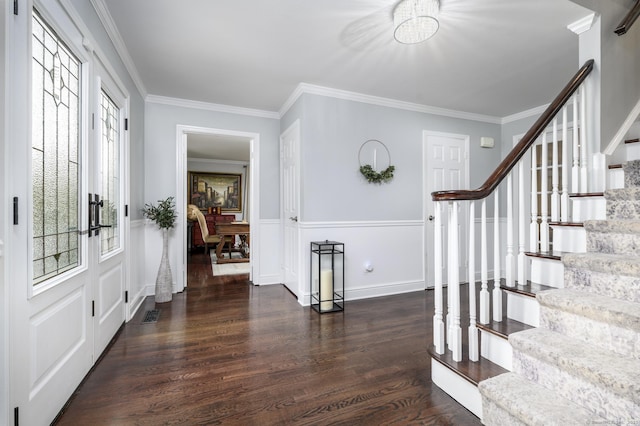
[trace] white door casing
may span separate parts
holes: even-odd
[[[433,287],[434,268],[432,250],[433,252],[433,222],[430,218],[434,216],[434,203],[431,197],[432,192],[440,190],[463,189],[469,188],[469,135],[464,135],[427,131],[423,131],[423,140],[424,200],[425,229],[426,277],[426,286],[429,288]],[[463,203],[459,211],[459,236],[463,242],[466,238],[467,220],[466,203]],[[467,257],[464,244],[459,244],[460,250],[459,256],[460,262],[460,277],[466,277],[466,261]],[[443,242],[447,235],[447,209],[443,209],[441,222]],[[447,252],[443,246],[442,251],[443,279],[446,283]]]
[[[283,132],[280,138],[281,188],[282,199],[281,206],[281,212],[283,255],[282,271],[284,285],[297,296],[299,301],[302,301],[305,293],[300,275],[300,261],[299,257],[300,249],[299,226],[300,174],[299,176],[300,162],[299,158],[300,152],[300,121],[296,120],[290,127]]]

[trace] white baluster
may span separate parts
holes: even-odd
[[[549,239],[548,216],[548,195],[549,191],[548,180],[548,151],[547,134],[545,130],[542,137],[541,168],[541,183],[540,192],[541,196],[540,211],[541,222],[540,225],[540,251],[545,252],[549,252]]]
[[[560,206],[559,179],[558,167],[559,163],[558,154],[558,139],[557,118],[553,118],[553,135],[552,150],[553,148],[552,157],[552,180],[551,203],[551,221],[555,222],[559,222],[560,212],[559,213]]]
[[[583,84],[580,89],[580,94],[581,98],[580,103],[580,152],[581,156],[580,161],[580,191],[584,193],[588,192],[588,180],[587,176],[588,170],[587,171],[588,161],[588,148],[586,126],[586,94],[585,85]]]
[[[490,321],[490,302],[489,304],[490,297],[488,289],[488,270],[487,249],[488,251],[487,242],[487,229],[486,206],[486,198],[482,200],[481,207],[481,273],[480,309],[480,324],[488,324]]]
[[[448,202],[447,207],[447,226],[446,228],[448,233],[445,239],[446,245],[447,261],[446,268],[447,278],[446,276],[447,290],[447,313],[445,318],[446,338],[446,342],[448,350],[453,350],[453,342],[451,333],[452,329],[452,316],[453,314],[451,305],[452,301],[452,294],[453,288],[451,278],[451,264],[452,258],[450,254],[452,243],[452,202]]]
[[[572,149],[572,171],[571,192],[575,194],[580,192],[580,158],[579,137],[580,127],[582,127],[582,123],[579,123],[578,106],[578,96],[576,92],[573,96],[573,110]]]
[[[531,152],[531,201],[530,205],[531,211],[530,234],[530,252],[534,253],[538,251],[538,244],[539,240],[538,233],[538,216],[537,171],[537,165],[536,154],[537,152],[535,143],[530,150]]]
[[[479,361],[479,354],[478,331],[476,324],[476,299],[475,268],[475,205],[474,201],[469,201],[469,238],[468,242],[469,246],[468,258],[469,306],[469,326],[468,330],[469,340],[469,359],[472,361]]]
[[[568,110],[566,104],[562,111],[562,127],[563,125],[562,134],[562,178],[561,209],[561,222],[569,222],[569,194],[568,190],[569,186],[569,175],[570,161],[569,154],[568,127]]]
[[[518,164],[518,224],[519,232],[518,236],[519,240],[518,242],[519,246],[518,255],[518,281],[519,285],[526,285],[526,266],[525,243],[525,237],[526,233],[525,229],[526,225],[525,198],[525,176],[524,159],[521,159]]]
[[[500,209],[499,202],[499,192],[497,189],[494,193],[494,275],[494,283],[492,295],[493,297],[493,320],[499,322],[502,320],[502,292],[500,286],[501,273],[500,264],[501,266],[500,257],[501,259],[500,250],[501,246],[500,235],[500,218],[499,213]]]
[[[434,306],[433,333],[433,337],[436,353],[440,354],[444,354],[445,348],[445,341],[443,315],[443,289],[442,270],[443,266],[442,259],[443,242],[441,224],[441,202],[434,202],[434,250],[433,254],[434,264]]]
[[[448,253],[449,259],[448,286],[451,290],[449,294],[451,296],[451,300],[449,304],[452,312],[450,329],[451,337],[450,347],[452,352],[452,357],[454,361],[458,362],[462,360],[462,334],[460,318],[460,296],[459,263],[458,214],[459,202],[451,202],[450,207],[449,240],[449,248]]]
[[[507,241],[505,263],[505,276],[506,286],[513,287],[515,283],[514,270],[514,226],[514,214],[513,191],[513,176],[514,172],[511,172],[507,177]]]

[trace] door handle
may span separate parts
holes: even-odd
[[[432,221],[436,218],[432,215],[429,215],[428,220],[430,221]]]
[[[298,222],[298,217],[296,216],[292,216],[294,217],[289,217],[289,221],[290,220],[294,222]]]

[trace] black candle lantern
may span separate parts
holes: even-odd
[[[325,240],[318,242],[311,242],[311,272],[310,276],[311,298],[311,307],[319,313],[342,311],[344,310],[344,244],[339,242]]]

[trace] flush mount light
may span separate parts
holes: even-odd
[[[394,38],[399,42],[405,44],[413,44],[422,42],[433,36],[437,31],[439,27],[438,15],[439,9],[439,0],[402,0],[396,7],[393,12],[394,26]]]

